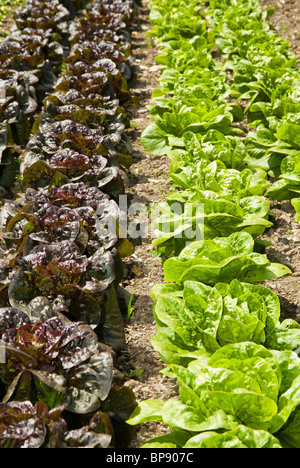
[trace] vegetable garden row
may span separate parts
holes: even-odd
[[[274,9],[263,12],[258,0],[210,0],[205,5],[197,0],[150,0],[150,20],[154,27],[147,33],[156,40],[161,53],[156,60],[161,65],[160,88],[153,91],[153,105],[149,106],[149,111],[155,122],[142,133],[142,144],[149,153],[170,158],[170,180],[177,186],[160,206],[161,214],[156,221],[157,237],[152,241],[163,261],[165,282],[155,286],[152,292],[157,332],[152,342],[166,366],[163,372],[179,384],[179,398],[166,401],[154,400],[141,401],[127,422],[132,426],[155,420],[170,426],[169,434],[157,437],[144,444],[142,448],[300,448],[300,325],[292,319],[281,321],[279,297],[263,285],[264,280],[279,278],[292,272],[284,265],[271,263],[264,252],[265,244],[259,238],[272,224],[272,215],[268,199],[290,200],[295,209],[296,220],[300,220],[300,118],[299,87],[300,71],[289,43],[274,32],[267,21]],[[246,135],[243,129],[245,118],[250,132]]]
[[[119,385],[122,376],[115,368],[116,353],[125,346],[124,324],[116,293],[122,274],[122,259],[132,252],[132,244],[106,228],[113,221],[118,227],[119,211],[117,201],[118,195],[124,193],[131,148],[126,136],[126,129],[130,124],[124,107],[138,104],[129,91],[132,68],[130,33],[136,22],[136,5],[130,0],[92,0],[28,0],[15,17],[16,28],[0,44],[0,180],[2,203],[1,210],[0,317],[0,448],[67,448],[72,447],[107,448],[128,446],[135,430],[125,422],[136,406],[134,394],[129,388]]]

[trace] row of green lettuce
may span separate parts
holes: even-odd
[[[263,252],[265,245],[259,238],[272,224],[272,215],[266,195],[271,196],[280,185],[282,190],[280,199],[293,198],[295,188],[287,187],[285,167],[295,168],[299,157],[293,140],[286,141],[295,125],[297,105],[293,103],[293,84],[299,74],[294,57],[285,41],[272,32],[267,20],[273,9],[262,12],[259,1],[225,0],[202,5],[196,0],[151,0],[150,20],[154,27],[147,33],[155,39],[160,51],[157,61],[161,66],[160,87],[153,92],[153,104],[148,108],[155,122],[143,132],[142,143],[147,151],[158,156],[167,154],[170,159],[170,179],[176,188],[160,206],[160,215],[155,222],[156,234],[153,244],[164,263],[165,284],[155,285],[152,291],[157,332],[151,342],[167,367],[161,372],[178,382],[179,397],[167,401],[147,400],[140,403],[127,422],[132,425],[154,420],[169,426],[169,434],[156,437],[144,444],[141,448],[299,448],[300,408],[300,325],[292,319],[281,321],[279,297],[263,285],[263,281],[280,277],[292,272],[283,265],[271,263]],[[245,135],[244,121],[246,117],[256,131]],[[272,149],[258,142],[272,141]],[[279,182],[271,183],[269,176],[278,178]]]
[[[290,49],[290,42],[274,33],[267,22],[262,20],[264,15],[267,19],[275,11],[272,7],[263,14],[258,1],[238,2],[238,8],[232,8],[231,2],[211,2],[207,17],[215,30],[217,38],[216,42],[219,50],[226,59],[224,70],[234,70],[234,81],[231,87],[230,95],[238,100],[247,101],[246,109],[249,127],[257,130],[249,133],[245,141],[246,150],[249,156],[248,161],[251,166],[265,171],[272,177],[278,179],[268,188],[266,195],[270,198],[281,201],[290,199],[296,211],[296,219],[300,221],[300,158],[299,154],[300,150],[299,134],[300,124],[300,102],[299,98],[300,82],[299,68],[296,63],[298,58]],[[238,9],[247,13],[239,16]]]

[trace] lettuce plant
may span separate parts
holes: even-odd
[[[162,356],[164,363],[185,363],[193,358],[193,352],[197,357],[197,352],[202,349],[212,352],[228,344],[246,341],[252,341],[258,344],[264,344],[277,325],[280,317],[280,309],[279,300],[275,293],[263,286],[244,283],[234,280],[229,284],[225,283],[217,283],[213,288],[199,282],[186,280],[182,286],[176,284],[170,285],[158,285],[152,291],[155,301],[154,314],[157,324],[158,333],[153,339],[153,345]]]
[[[0,437],[0,448],[62,448],[62,445],[66,428],[66,423],[61,416],[63,410],[63,406],[49,411],[47,405],[42,402],[38,402],[34,405],[29,401],[15,401],[6,403],[0,403],[0,422],[1,426]]]
[[[268,350],[264,346],[251,342],[244,342],[224,346],[211,354],[203,353],[201,357],[192,361],[187,367],[175,364],[171,365],[172,372],[179,384],[180,400],[171,399],[166,402],[155,400],[143,401],[136,409],[129,420],[129,424],[136,424],[153,420],[169,425],[172,431],[162,442],[164,447],[173,446],[176,440],[178,446],[184,447],[190,440],[193,447],[200,447],[203,439],[215,432],[220,435],[220,442],[233,435],[231,431],[238,431],[241,425],[249,428],[248,435],[254,439],[248,442],[252,446],[257,444],[288,447],[293,445],[299,436],[294,422],[298,412],[299,402],[299,357],[291,351],[282,351]],[[154,441],[155,447],[159,446],[159,440]],[[152,447],[150,442],[146,447]]]
[[[46,0],[42,4],[34,0],[27,0],[25,7],[19,11],[15,19],[17,27],[21,30],[30,27],[36,30],[40,29],[45,30],[50,29],[62,35],[66,35],[68,30],[68,20],[70,20],[72,16],[71,12],[65,7],[63,3],[57,0],[50,2]],[[73,5],[73,9],[76,4],[74,1]]]
[[[217,431],[209,431],[198,434],[190,438],[182,432],[176,431],[164,436],[159,436],[143,444],[141,448],[182,448],[187,449],[210,448],[278,448],[282,448],[277,438],[266,431],[252,429],[243,425],[239,425],[236,429],[231,430],[221,433]]]
[[[175,282],[182,284],[187,280],[196,280],[212,286],[220,282],[230,282],[235,279],[244,282],[253,283],[283,276],[290,273],[289,269],[283,265],[269,262],[266,255],[258,253],[254,251],[254,239],[247,233],[234,233],[227,237],[210,240],[198,241],[189,245],[176,257],[167,259],[164,263],[164,273],[166,282]]]
[[[28,401],[13,401],[6,403],[0,403],[0,419],[1,423],[0,440],[0,447],[3,448],[106,448],[112,448],[114,444],[115,438],[113,427],[109,417],[104,413],[100,411],[96,412],[85,425],[78,429],[69,429],[65,418],[65,404],[50,410],[45,403],[38,401],[35,405]]]
[[[252,171],[248,168],[240,171],[236,169],[227,169],[224,163],[218,160],[211,162],[204,159],[195,165],[182,166],[173,162],[170,169],[170,179],[179,187],[183,189],[177,196],[187,200],[192,200],[207,194],[218,194],[222,199],[226,199],[238,202],[246,197],[253,197],[263,195],[270,184],[267,180],[264,172]]]
[[[105,400],[111,388],[113,376],[113,358],[103,347],[101,351],[95,333],[86,325],[72,322],[63,324],[59,318],[54,316],[42,322],[32,323],[27,315],[13,308],[5,308],[0,310],[4,321],[1,330],[1,338],[5,351],[6,360],[1,365],[1,379],[7,391],[2,401],[25,399],[45,402],[51,410],[67,399],[70,411],[79,412],[89,412],[99,408],[101,400]],[[83,382],[88,377],[89,384]]]
[[[158,251],[169,243],[174,245],[175,253],[179,253],[179,249],[188,239],[192,241],[197,240],[196,223],[203,223],[202,229],[204,238],[208,239],[228,235],[239,230],[249,232],[256,237],[273,224],[269,220],[269,204],[262,196],[269,184],[263,171],[246,169],[239,171],[235,169],[229,169],[219,160],[210,162],[203,158],[198,164],[182,166],[176,163],[172,163],[170,169],[170,180],[181,189],[167,195],[167,203],[161,206],[162,210],[162,216],[156,220],[157,234],[158,239],[154,241],[154,245],[158,245]],[[170,234],[168,241],[167,222],[168,215],[170,219]],[[182,204],[182,219],[180,219],[180,211],[176,204]],[[182,224],[182,239],[178,238]],[[189,229],[194,230],[194,236],[190,234]]]
[[[266,193],[266,195],[272,199],[281,200],[291,200],[295,198],[299,197],[300,189],[300,158],[298,153],[294,155],[286,156],[283,160],[281,164],[280,169],[281,174],[278,180],[271,185]],[[298,206],[296,205],[296,212],[299,216]]]
[[[0,110],[1,142],[0,175],[1,197],[10,193],[18,174],[18,159],[21,149],[25,147],[30,137],[34,119],[46,94],[51,93],[56,82],[65,55],[69,48],[67,28],[78,7],[75,1],[64,4],[58,1],[50,2],[39,2],[32,0],[21,10],[16,13],[16,26],[13,32],[0,43],[0,67],[1,97]]]
[[[245,147],[240,138],[229,135],[224,135],[220,132],[215,130],[209,130],[204,136],[190,132],[183,133],[183,146],[172,150],[167,153],[168,156],[175,166],[183,167],[196,165],[203,160],[210,162],[219,161],[225,165],[229,169],[242,170],[248,167],[247,166],[246,160],[248,156]]]
[[[92,255],[99,249],[112,250],[115,246],[120,244],[117,234],[117,228],[119,216],[119,209],[116,203],[111,200],[96,188],[90,189],[83,183],[64,185],[61,190],[53,188],[43,193],[28,189],[24,196],[13,202],[7,202],[2,209],[2,221],[3,237],[8,247],[12,244],[21,245],[21,249],[24,254],[40,243],[52,243],[68,240],[75,242],[82,252]],[[67,206],[67,197],[69,197],[69,202],[74,204],[74,208]],[[107,230],[110,225],[116,229],[111,231]]]
[[[84,182],[96,186],[104,191],[106,190],[111,195],[116,196],[124,192],[124,179],[121,171],[117,167],[109,166],[107,159],[100,155],[96,155],[89,157],[83,154],[78,153],[70,149],[66,148],[56,152],[49,161],[43,161],[41,158],[35,161],[31,161],[27,167],[27,158],[24,162],[21,173],[23,178],[22,182],[25,189],[29,187],[36,188],[50,186],[48,185],[60,186],[66,183],[75,182]]]
[[[116,268],[114,256],[111,252],[100,249],[90,256],[83,255],[75,242],[71,241],[62,241],[57,243],[47,244],[40,244],[36,246],[22,258],[15,257],[13,261],[10,255],[1,263],[5,275],[1,282],[2,296],[1,303],[5,306],[11,305],[16,308],[27,312],[32,300],[39,296],[55,301],[58,309],[68,320],[82,321],[97,329],[98,336],[115,349],[121,349],[125,347],[124,324],[117,300],[116,291],[122,270]]]
[[[192,199],[182,196],[180,192],[175,194],[171,199],[157,205],[157,217],[154,222],[154,237],[153,244],[157,249],[158,254],[164,257],[177,255],[190,243],[202,239],[212,240],[219,237],[225,237],[238,232],[245,232],[251,234],[255,239],[259,236],[268,228],[272,226],[272,222],[268,220],[269,214],[269,204],[267,200],[262,197],[256,196],[245,197],[236,203],[221,196],[214,192],[205,191],[191,195]]]
[[[16,444],[20,444],[22,439],[18,442],[18,424],[22,422],[22,416],[12,419],[8,418],[10,405],[14,408],[15,402],[20,402],[20,407],[28,405],[33,409],[34,405],[48,408],[50,412],[49,419],[45,419],[46,424],[51,422],[51,414],[58,416],[62,414],[66,421],[62,421],[63,425],[63,433],[57,443],[78,446],[106,444],[107,447],[115,438],[115,414],[123,401],[123,418],[119,416],[119,427],[122,432],[125,419],[136,405],[132,392],[128,389],[119,389],[115,383],[114,356],[111,349],[99,342],[95,332],[87,325],[63,320],[54,313],[51,303],[37,297],[31,304],[31,316],[15,308],[4,308],[0,309],[1,323],[1,344],[6,358],[0,367],[1,390],[3,401],[2,405],[3,411],[7,411],[7,420],[3,417],[0,436],[1,443],[10,444],[8,431],[10,426]],[[75,419],[79,423],[85,414],[87,423],[91,417],[90,423],[77,425],[77,432],[72,432]],[[44,430],[41,444],[48,443],[48,431]],[[24,426],[24,440],[31,435],[30,424],[27,430]],[[100,433],[108,433],[107,437],[96,436]],[[24,421],[31,419],[27,414]]]
[[[300,327],[298,322],[292,319],[286,319],[279,323],[278,323],[273,331],[268,338],[266,342],[266,346],[271,349],[284,350],[289,350],[299,352],[299,348],[300,342],[299,340],[300,336]]]
[[[21,193],[4,201],[1,212],[1,219],[0,314],[1,356],[5,352],[5,359],[0,364],[0,446],[4,448],[65,448],[72,447],[105,448],[128,445],[134,431],[125,422],[137,404],[130,388],[117,386],[122,376],[115,368],[115,352],[125,347],[124,325],[118,302],[116,290],[123,273],[121,260],[132,248],[130,243],[118,239],[118,208],[113,198],[123,193],[126,180],[125,170],[131,165],[131,147],[124,131],[130,124],[123,105],[136,105],[138,100],[132,97],[128,84],[131,79],[131,64],[130,31],[136,19],[136,5],[131,1],[114,2],[96,0],[87,5],[85,0],[66,0],[44,1],[28,0],[25,7],[16,16],[16,29],[0,46],[1,101],[0,106],[0,178],[1,192],[12,187],[18,174]],[[85,8],[85,14],[73,21],[79,8]],[[112,219],[117,230],[111,232],[108,228]],[[22,148],[22,160],[17,160]]]
[[[299,131],[299,101],[298,97],[299,69],[295,64],[298,58],[290,50],[290,45],[287,40],[277,35],[266,21],[275,10],[271,9],[262,12],[259,2],[254,1],[247,5],[242,1],[238,1],[239,8],[232,10],[229,3],[217,5],[212,1],[207,13],[217,37],[216,42],[222,54],[228,59],[224,68],[234,72],[233,84],[231,88],[231,96],[245,102],[247,117],[251,128],[257,128],[257,132],[251,132],[246,139],[246,149],[250,156],[246,158],[248,165],[265,170],[273,177],[277,179],[266,195],[278,200],[291,200],[296,212],[296,219],[299,220],[299,202],[297,182],[297,175],[291,173],[296,171],[287,168],[293,160],[297,160],[299,149],[298,135]]]
[[[299,149],[299,107],[293,101],[291,90],[299,75],[294,54],[290,52],[288,42],[274,33],[266,20],[275,11],[271,8],[263,13],[258,0],[232,0],[211,1],[204,6],[177,1],[159,2],[152,0],[150,19],[154,26],[148,35],[155,38],[161,52],[157,59],[161,67],[160,89],[154,90],[149,110],[155,122],[142,133],[142,143],[147,151],[158,156],[166,154],[171,158],[170,179],[179,189],[167,196],[155,220],[156,237],[153,243],[164,260],[165,284],[153,288],[154,312],[158,332],[152,343],[168,367],[161,372],[177,381],[179,388],[179,398],[166,401],[152,400],[141,402],[127,421],[132,425],[155,421],[169,426],[171,433],[145,443],[142,448],[282,448],[299,447],[299,325],[291,319],[280,323],[279,299],[274,293],[258,283],[291,273],[284,265],[272,264],[265,255],[256,251],[261,244],[255,240],[269,227],[269,206],[265,194],[283,199],[288,195],[297,207],[297,160]],[[234,134],[242,134],[244,116],[249,116],[250,127],[258,129],[246,136],[244,145]],[[279,177],[283,168],[282,180],[271,187],[265,175]],[[227,61],[214,61],[214,42]],[[232,74],[232,85],[225,79],[229,69]],[[240,99],[242,106],[232,105],[232,98]],[[208,25],[202,22],[199,15],[209,21]]]

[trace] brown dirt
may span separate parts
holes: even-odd
[[[269,7],[274,7],[275,11],[274,15],[268,20],[270,24],[274,26],[276,32],[290,42],[291,46],[291,50],[300,58],[300,32],[299,28],[300,14],[300,0],[261,0],[260,2],[263,10]]]
[[[154,285],[163,282],[163,270],[161,261],[152,253],[152,240],[149,233],[149,237],[135,241],[135,252],[125,263],[125,276],[122,286],[127,305],[131,295],[134,294],[132,304],[134,310],[126,327],[127,348],[118,359],[118,368],[127,375],[135,371],[143,371],[134,378],[127,378],[125,384],[133,390],[138,402],[148,399],[155,399],[166,400],[177,396],[177,385],[175,380],[170,379],[158,372],[165,367],[151,344],[151,338],[157,333],[153,316],[153,302],[150,291]],[[140,23],[140,30],[132,33],[132,45],[137,75],[137,80],[131,91],[140,98],[140,108],[130,110],[129,116],[132,122],[132,126],[128,133],[133,149],[133,163],[130,169],[128,190],[129,203],[142,203],[149,207],[151,203],[164,201],[166,195],[169,191],[166,181],[169,168],[169,161],[167,157],[156,157],[147,153],[142,146],[140,140],[142,131],[153,122],[146,107],[151,103],[151,96],[153,89],[158,87],[159,67],[154,60],[158,53],[153,43],[144,33],[151,27],[148,19],[149,15],[148,2],[144,1],[139,13]],[[161,424],[147,423],[141,426],[131,444],[131,448],[137,448],[151,438],[169,432],[168,428]]]

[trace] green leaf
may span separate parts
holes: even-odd
[[[233,428],[236,424],[231,417],[220,411],[207,418],[198,410],[196,410],[192,407],[184,404],[177,400],[171,399],[167,401],[162,410],[163,422],[171,427],[175,427],[192,432],[197,432],[221,428]]]
[[[169,434],[164,435],[155,437],[143,444],[140,448],[147,448],[147,449],[151,448],[158,449],[171,448],[175,449],[178,448],[183,447],[186,442],[189,438],[189,434],[182,431],[174,431]]]
[[[300,147],[299,126],[294,124],[283,124],[279,129],[276,134],[277,139],[283,141],[287,143],[298,150],[300,149]]]
[[[258,430],[254,430],[248,427],[240,425],[234,430],[225,432],[222,434],[215,432],[207,432],[201,433],[189,439],[184,448],[238,448],[282,448],[279,442],[279,440],[266,431]]]
[[[162,422],[162,412],[165,402],[158,400],[147,400],[139,403],[139,404],[127,420],[126,423],[130,425],[135,425],[150,421],[155,421]]]
[[[292,204],[296,211],[296,216],[295,218],[297,222],[300,222],[300,198],[293,198],[291,201]]]
[[[146,151],[152,154],[156,155],[161,156],[165,154],[172,149],[168,142],[168,135],[164,132],[158,128],[157,124],[152,124],[145,129],[142,134],[141,138],[141,142]]]

